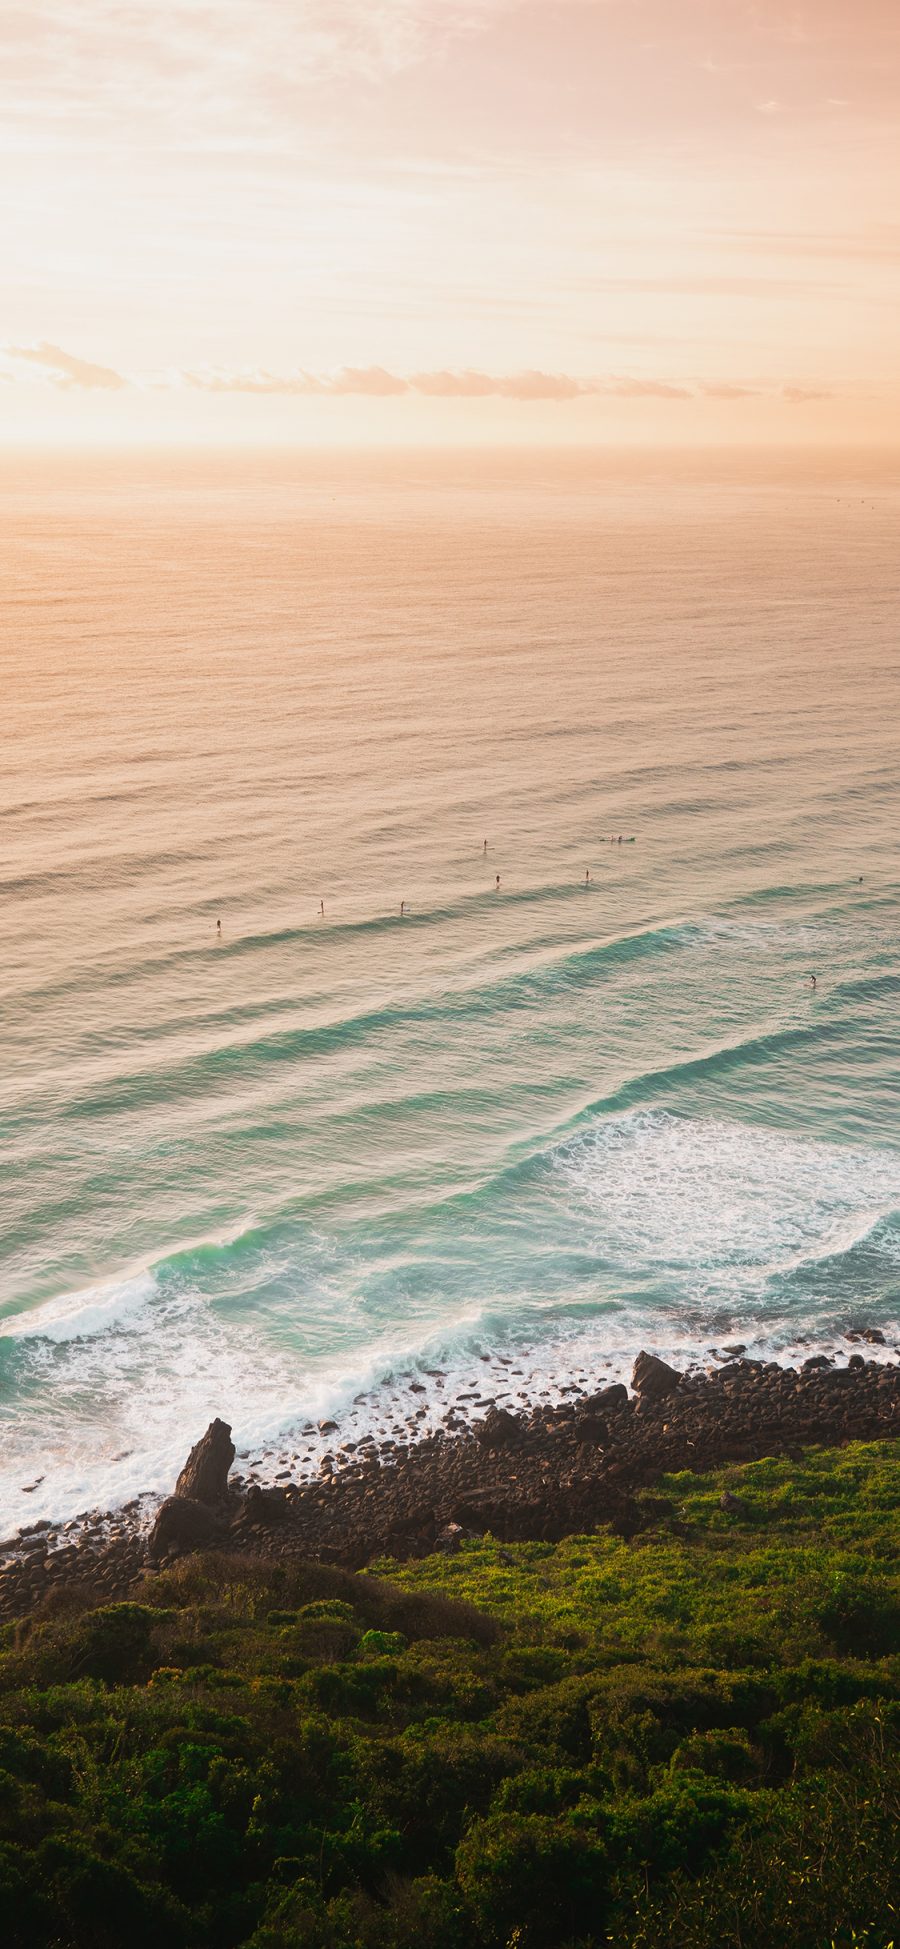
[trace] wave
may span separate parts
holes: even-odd
[[[38,1338],[57,1343],[102,1333],[121,1327],[146,1305],[153,1292],[152,1274],[149,1267],[140,1267],[119,1274],[90,1286],[55,1296],[36,1306],[0,1318],[0,1339],[19,1340]]]
[[[0,1323],[0,1338],[66,1340],[131,1329],[138,1312],[156,1299],[223,1298],[230,1300],[262,1283],[260,1268],[288,1263],[287,1290],[317,1299],[331,1282],[345,1294],[353,1280],[390,1291],[398,1275],[407,1294],[417,1293],[416,1265],[423,1267],[426,1299],[443,1287],[449,1297],[459,1267],[467,1279],[473,1262],[496,1260],[496,1278],[484,1280],[471,1300],[491,1304],[507,1278],[525,1307],[559,1306],[561,1286],[541,1286],[542,1261],[580,1267],[588,1275],[605,1266],[615,1276],[664,1274],[677,1284],[683,1272],[702,1268],[710,1283],[737,1270],[759,1285],[797,1270],[839,1258],[868,1241],[900,1259],[900,1232],[892,1228],[900,1205],[900,1156],[892,1152],[801,1137],[762,1125],[673,1113],[661,1106],[592,1111],[586,1125],[551,1132],[526,1155],[514,1158],[472,1187],[362,1220],[357,1228],[343,1219],[332,1237],[322,1201],[302,1193],[269,1215],[242,1218],[226,1230],[179,1243],[107,1280],[12,1314]]]
[[[0,891],[8,896],[63,891],[78,895],[122,887],[129,889],[141,879],[172,867],[195,863],[213,855],[211,846],[204,849],[186,846],[161,852],[153,850],[129,853],[99,853],[89,858],[74,860],[67,866],[0,879]]]
[[[856,878],[845,877],[840,880],[780,883],[754,889],[742,894],[735,895],[729,903],[729,910],[751,909],[776,903],[783,905],[797,905],[812,899],[847,893],[858,884]],[[739,849],[735,849],[735,856],[739,856]]]
[[[221,940],[211,938],[168,949],[165,953],[147,954],[122,966],[116,949],[93,954],[85,973],[30,985],[26,995],[29,1003],[53,1001],[80,993],[85,986],[94,994],[98,972],[102,972],[104,990],[116,990],[153,977],[185,976],[206,966],[211,953],[226,962],[284,947],[335,947],[397,933],[398,940],[409,933],[495,911],[498,896],[492,886],[456,900],[418,908],[412,903],[401,921],[397,908],[346,920],[319,917],[311,895],[309,917],[301,923],[259,930],[230,938],[226,930]],[[503,886],[499,897],[504,909],[521,908],[600,895],[605,891],[601,880],[594,880],[587,890],[579,877],[519,888]],[[221,899],[203,898],[191,903],[191,918],[201,914],[211,923],[224,912]],[[51,876],[36,876],[28,883],[38,886],[52,878],[66,885],[69,875],[61,871]],[[668,929],[642,928],[620,938],[625,941]]]
[[[284,1211],[180,1244],[146,1265],[4,1321],[4,1366],[13,1360],[15,1386],[6,1434],[7,1503],[17,1521],[169,1487],[188,1445],[215,1412],[233,1423],[239,1449],[291,1462],[302,1430],[307,1459],[328,1443],[314,1424],[339,1418],[344,1433],[437,1425],[453,1398],[481,1412],[487,1398],[551,1397],[577,1382],[624,1376],[643,1343],[680,1363],[708,1357],[711,1345],[737,1338],[767,1358],[810,1338],[836,1345],[858,1312],[866,1273],[900,1266],[900,1158],[887,1151],[805,1139],[757,1125],[681,1116],[657,1107],[599,1116],[580,1135],[550,1136],[530,1163],[501,1170],[477,1191],[464,1216],[452,1199],[426,1209],[372,1242],[346,1228],[333,1238],[288,1224]],[[257,1302],[259,1268],[288,1254],[295,1258],[280,1310]],[[874,1278],[866,1323],[889,1325],[891,1280]]]
[[[0,1339],[21,1340],[36,1338],[58,1343],[127,1328],[159,1291],[160,1283],[168,1276],[233,1258],[235,1254],[251,1253],[266,1241],[266,1229],[252,1220],[244,1220],[209,1236],[187,1241],[131,1263],[103,1279],[57,1295],[0,1317]]]
[[[289,1028],[211,1047],[187,1061],[133,1071],[104,1090],[84,1092],[61,1105],[58,1114],[71,1119],[126,1108],[136,1099],[143,1104],[199,1092],[234,1075],[310,1056],[325,1055],[372,1040],[386,1031],[439,1023],[451,1024],[490,1012],[536,1007],[564,988],[572,990],[593,984],[600,975],[648,956],[674,953],[696,938],[693,923],[682,922],[646,928],[568,953],[520,972],[450,991],[430,1001],[388,1004],[327,1022]],[[178,1033],[177,1019],[169,1032]]]
[[[847,1033],[840,1021],[824,1022],[818,1017],[814,1022],[791,1025],[714,1044],[707,1049],[632,1076],[618,1088],[603,1098],[593,1099],[578,1112],[570,1127],[574,1132],[579,1126],[600,1116],[611,1117],[627,1110],[650,1104],[688,1084],[714,1080],[737,1068],[760,1066],[790,1050],[842,1041]]]
[[[267,1016],[289,1013],[292,1004],[283,994],[229,1008],[171,1015],[143,1036],[144,1047],[160,1047],[189,1032],[203,1034],[212,1045],[184,1060],[156,1061],[72,1095],[59,1106],[58,1114],[70,1120],[203,1093],[234,1078],[371,1043],[398,1032],[488,1019],[494,1013],[539,1009],[565,992],[577,992],[642,959],[701,949],[734,936],[745,942],[740,921],[716,916],[695,920],[680,918],[581,946],[560,942],[561,952],[543,954],[528,967],[465,984],[423,1000],[395,1001],[335,1018],[260,1031]],[[588,1104],[586,1114],[612,1111],[649,1101],[680,1086],[722,1075],[743,1064],[752,1067],[814,1042],[823,1048],[848,1033],[833,1012],[837,1003],[871,1003],[900,992],[900,974],[889,970],[835,981],[820,990],[818,1012],[805,1023],[791,1023],[725,1042],[633,1076],[609,1097]],[[829,942],[828,923],[822,922],[818,933],[806,928],[786,937],[780,928],[775,946],[823,954]],[[107,1050],[104,1035],[98,1030],[83,1035],[83,1052]],[[298,939],[296,929],[254,938],[267,944]],[[395,918],[377,924],[399,928],[408,924]],[[165,961],[170,971],[180,956]],[[758,944],[773,947],[763,934]],[[744,944],[756,945],[755,932]]]
[[[880,1248],[899,1264],[900,1156],[884,1151],[801,1138],[762,1126],[646,1110],[611,1118],[558,1148],[551,1160],[562,1187],[575,1202],[573,1216],[591,1220],[611,1257],[624,1269],[664,1275],[681,1294],[739,1286],[748,1303],[774,1281],[801,1268],[825,1266],[877,1238]]]
[[[782,1259],[774,1261],[762,1269],[767,1279],[781,1278],[799,1271],[845,1259],[859,1247],[876,1240],[883,1226],[897,1218],[898,1212],[895,1203],[889,1202],[883,1206],[863,1210],[837,1220],[832,1228],[812,1244],[802,1246]]]
[[[830,995],[857,1001],[869,1001],[900,993],[900,973],[886,972],[857,978],[835,982],[830,991]]]

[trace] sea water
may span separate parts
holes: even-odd
[[[215,1413],[229,1420],[244,1455],[312,1455],[318,1420],[430,1426],[458,1396],[517,1400],[625,1371],[640,1345],[687,1363],[734,1343],[768,1356],[839,1345],[862,1326],[897,1335],[900,1298],[898,607],[900,475],[864,459],[371,456],[32,460],[4,466],[0,774],[0,1499],[5,1527],[168,1487],[187,1448]]]

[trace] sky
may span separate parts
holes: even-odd
[[[0,9],[0,144],[5,192],[0,202],[0,440],[4,444],[487,443],[900,445],[900,3],[892,0],[348,0],[5,0]]]

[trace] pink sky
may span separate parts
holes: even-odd
[[[5,441],[548,441],[896,443],[900,437],[900,9],[895,0],[779,0],[178,0],[31,0],[0,18],[3,172],[0,397]]]

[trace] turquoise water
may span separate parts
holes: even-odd
[[[293,1454],[297,1428],[337,1410],[390,1423],[414,1407],[422,1426],[454,1395],[507,1376],[509,1396],[625,1369],[640,1344],[686,1359],[735,1341],[781,1354],[873,1324],[895,1336],[900,1315],[898,591],[898,476],[852,464],[397,458],[70,465],[62,478],[37,461],[3,482],[0,1026],[0,1412],[4,1520],[63,1514],[168,1483],[189,1442],[219,1412],[252,1453]]]

